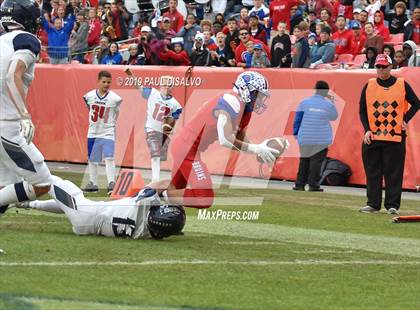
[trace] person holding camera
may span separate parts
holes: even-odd
[[[328,146],[333,142],[333,135],[331,121],[337,120],[338,112],[333,102],[333,98],[329,93],[329,86],[327,82],[321,80],[316,82],[315,87],[315,94],[312,96],[303,100],[299,105],[295,116],[293,128],[293,134],[298,142],[300,150],[300,157],[299,168],[293,190],[304,191],[306,184],[309,184],[309,191],[316,192],[321,192],[324,190],[320,188],[321,168],[322,163],[326,157],[328,150]]]

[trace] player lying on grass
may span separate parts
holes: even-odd
[[[265,102],[269,95],[268,83],[264,76],[259,73],[251,71],[247,71],[240,74],[235,81],[233,90],[206,103],[200,108],[192,119],[179,130],[173,140],[171,149],[173,161],[172,178],[170,182],[166,181],[150,184],[151,188],[156,189],[160,197],[167,201],[185,206],[199,208],[207,208],[212,205],[214,196],[211,178],[206,165],[201,159],[201,154],[212,144],[217,141],[224,147],[257,155],[259,159],[266,163],[273,163],[287,147],[288,143],[286,139],[279,138],[281,149],[275,149],[267,145],[271,139],[264,140],[261,144],[253,144],[248,141],[245,134],[253,111],[260,115],[266,108]],[[153,195],[152,190],[147,193]]]
[[[167,153],[170,140],[169,136],[175,124],[176,120],[178,120],[182,112],[182,108],[178,101],[172,96],[173,86],[173,77],[169,76],[162,76],[160,79],[160,86],[159,90],[152,88],[138,85],[138,89],[141,91],[142,95],[147,101],[147,109],[145,125],[146,141],[150,151],[152,172],[152,182],[157,182],[160,178],[160,161],[167,161]],[[129,67],[125,71],[128,76],[135,78]]]
[[[182,207],[178,206],[159,205],[159,202],[152,199],[144,198],[150,189],[145,189],[141,191],[135,196],[107,202],[90,200],[84,197],[82,190],[70,181],[64,180],[56,176],[52,176],[52,185],[49,193],[53,199],[44,201],[33,201],[11,205],[8,207],[26,208],[55,213],[64,213],[71,223],[73,227],[73,232],[77,235],[101,235],[109,237],[123,237],[135,239],[146,239],[150,238],[161,239],[171,235],[180,234],[185,224],[185,213]]]

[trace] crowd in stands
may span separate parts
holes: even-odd
[[[40,61],[59,65],[76,59],[79,63],[111,64],[191,66],[208,66],[256,68],[270,67],[283,68],[374,68],[374,60],[377,54],[386,53],[394,60],[394,68],[420,65],[420,0],[401,1],[391,0],[219,0],[202,1],[184,0],[154,1],[156,9],[148,14],[142,11],[133,14],[125,6],[123,0],[100,0],[96,3],[82,0],[45,0],[39,3],[42,7],[42,27],[38,34],[44,48]]]

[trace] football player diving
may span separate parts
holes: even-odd
[[[285,139],[280,140],[285,142],[283,150],[279,150],[269,147],[266,143],[271,139],[266,139],[262,143],[254,144],[248,141],[245,133],[253,112],[260,114],[267,109],[265,102],[269,95],[269,86],[267,80],[262,74],[252,71],[247,71],[240,74],[233,85],[233,90],[206,103],[199,109],[193,118],[180,129],[173,140],[171,149],[173,160],[172,179],[150,184],[151,190],[145,193],[152,195],[158,195],[167,203],[199,208],[207,208],[212,205],[214,197],[211,178],[206,165],[201,159],[201,154],[212,144],[217,141],[223,146],[233,150],[256,154],[264,163],[273,163],[276,159],[288,145]]]

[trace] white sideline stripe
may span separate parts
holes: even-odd
[[[331,248],[331,247],[380,253],[411,257],[420,258],[420,240],[416,239],[384,236],[376,235],[367,235],[359,233],[348,233],[315,229],[311,229],[271,224],[252,223],[239,221],[212,221],[198,220],[193,216],[189,216],[185,229],[186,232],[203,233],[213,235],[221,235],[252,239],[259,239],[263,241],[273,241],[325,247]]]
[[[257,266],[282,265],[310,265],[308,266],[317,265],[395,265],[420,265],[420,261],[403,261],[365,260],[346,260],[342,261],[334,260],[302,260],[280,261],[223,261],[201,260],[184,261],[184,260],[158,260],[154,261],[131,262],[123,261],[96,262],[94,261],[56,262],[0,262],[0,267],[66,267],[105,266],[143,266],[166,265],[234,265]]]
[[[2,221],[1,220],[0,225],[6,224],[4,225],[46,225],[44,224],[53,225],[62,225],[68,222],[64,221],[49,221],[45,222],[39,221],[40,222],[32,221]]]

